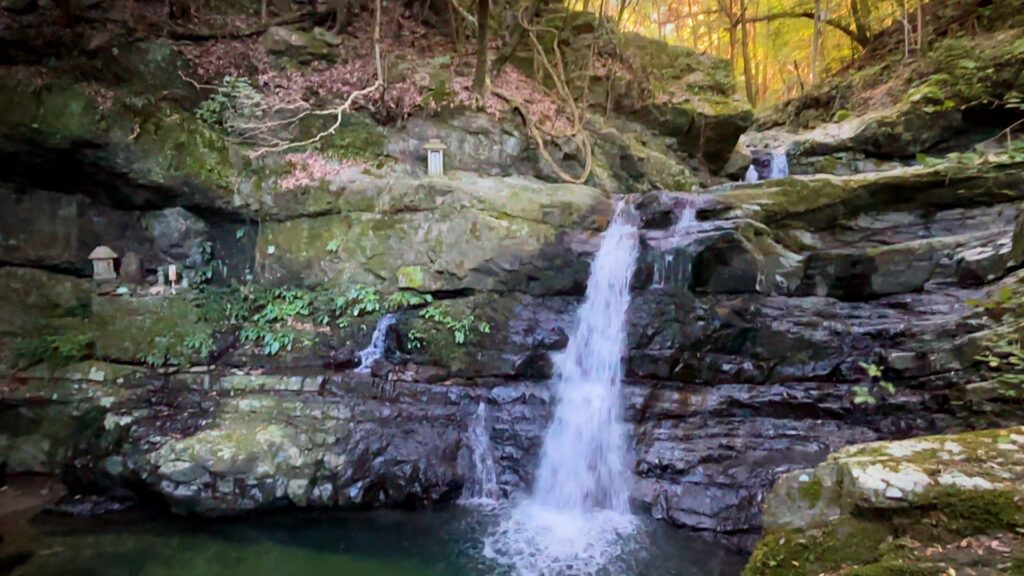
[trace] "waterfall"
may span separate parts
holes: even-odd
[[[771,156],[771,168],[770,179],[774,179],[785,178],[789,176],[788,158],[785,152],[773,152]]]
[[[370,372],[373,362],[383,357],[386,351],[388,331],[398,318],[395,314],[387,314],[379,319],[372,335],[370,344],[363,350],[359,352],[360,365],[356,370],[360,372]]]
[[[574,328],[565,351],[555,359],[555,413],[542,445],[541,459],[532,496],[519,504],[486,543],[485,555],[512,566],[518,574],[542,575],[590,574],[606,568],[634,542],[630,537],[636,530],[636,518],[629,514],[629,492],[630,476],[626,429],[622,419],[621,384],[627,327],[627,311],[630,301],[629,286],[639,253],[639,234],[635,222],[637,217],[628,206],[619,205],[593,262],[584,301],[576,316]]]
[[[556,405],[554,419],[545,437],[534,495],[539,503],[553,508],[585,511],[599,508],[628,513],[628,471],[626,467],[625,431],[621,419],[621,385],[623,353],[626,345],[626,313],[630,302],[629,285],[636,264],[639,248],[637,227],[629,222],[631,213],[626,207],[620,207],[603,240],[592,266],[584,303],[577,313],[575,329],[569,340],[567,348],[557,359]]]
[[[467,471],[466,480],[461,501],[468,504],[485,503],[495,503],[501,495],[496,478],[496,471],[486,419],[487,415],[486,403],[480,402],[464,438],[469,450],[471,470]]]
[[[760,151],[753,153],[752,162],[744,176],[744,182],[751,183],[789,177],[789,171],[788,158],[785,151],[779,151],[771,152]]]
[[[682,196],[677,207],[677,217],[668,237],[655,240],[649,240],[652,247],[660,250],[654,255],[651,289],[670,287],[682,285],[687,279],[690,271],[690,257],[677,257],[676,248],[690,241],[690,235],[694,230],[697,223],[697,200],[688,196]]]

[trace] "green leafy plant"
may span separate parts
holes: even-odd
[[[248,78],[231,75],[227,75],[222,80],[219,86],[214,87],[214,92],[197,107],[196,116],[200,121],[219,128],[227,128],[240,120],[256,120],[260,115],[260,107],[262,96],[259,91],[254,88]]]
[[[473,314],[460,319],[455,319],[444,310],[439,307],[431,306],[421,310],[420,316],[438,324],[452,333],[455,343],[459,345],[465,344],[473,332],[474,326],[479,333],[484,334],[490,333],[490,325],[484,321],[477,322]]]
[[[63,329],[58,332],[35,337],[19,339],[15,344],[15,356],[21,366],[31,366],[45,361],[60,365],[67,365],[81,360],[89,356],[95,339],[93,334],[86,330]]]
[[[882,390],[891,395],[895,393],[895,386],[883,378],[883,369],[877,365],[862,362],[858,364],[866,371],[870,384],[854,386],[853,389],[854,395],[853,402],[856,404],[876,404]]]
[[[422,294],[418,292],[405,290],[396,292],[387,299],[384,304],[384,308],[388,311],[392,312],[400,310],[414,308],[428,304],[433,303],[433,297],[429,294]]]
[[[1007,285],[1002,287],[989,298],[984,300],[970,300],[968,304],[984,310],[998,323],[996,327],[986,333],[982,342],[984,350],[975,357],[982,364],[983,368],[991,372],[999,394],[1008,399],[1024,399],[1024,287]]]

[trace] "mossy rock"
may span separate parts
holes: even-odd
[[[1024,528],[1024,427],[849,446],[839,451],[813,471],[795,471],[782,477],[765,501],[765,531],[745,571],[744,576],[841,574],[882,575],[949,574],[948,568],[975,574],[1009,574],[1008,567],[1024,559],[1024,548],[1016,534]]]
[[[264,223],[259,241],[262,281],[278,284],[328,283],[336,286],[362,284],[393,290],[412,281],[420,291],[485,290],[523,289],[532,291],[567,290],[576,283],[575,277],[566,277],[564,262],[574,258],[560,241],[563,235],[578,230],[600,231],[610,219],[611,202],[601,192],[582,186],[545,184],[524,178],[487,178],[459,174],[443,178],[390,182],[380,190],[371,212],[361,211]],[[336,211],[352,199],[337,198]],[[557,288],[559,282],[571,284]]]
[[[186,295],[173,297],[137,298],[119,298],[97,297],[94,301],[88,327],[94,337],[95,355],[100,358],[129,363],[145,363],[159,366],[167,362],[174,364],[206,361],[190,346],[190,342],[212,342],[213,327],[200,320],[197,309]]]

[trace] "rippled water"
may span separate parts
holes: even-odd
[[[33,523],[42,534],[41,551],[12,573],[17,576],[283,576],[468,576],[534,574],[489,561],[484,553],[484,540],[508,510],[455,507],[425,512],[388,512],[277,514],[229,520],[190,520],[123,515],[96,520],[45,518]],[[627,555],[609,561],[591,573],[620,576],[737,576],[741,573],[744,557],[722,546],[654,521],[642,521]],[[562,574],[577,572],[572,566],[545,566],[547,573]]]

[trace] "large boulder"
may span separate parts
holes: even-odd
[[[265,223],[259,239],[260,278],[273,283],[326,282],[338,285],[364,284],[391,288],[408,288],[422,291],[483,290],[518,290],[534,292],[573,291],[580,281],[564,271],[577,258],[568,239],[582,232],[598,232],[610,221],[612,202],[598,190],[576,185],[551,185],[524,178],[484,178],[461,173],[442,179],[399,180],[380,187],[375,209]]]
[[[1019,534],[1024,525],[1024,428],[1017,428],[851,446],[838,451],[813,470],[792,471],[781,478],[765,501],[764,532],[744,576],[846,574],[1016,574],[1024,570],[1024,551]]]

